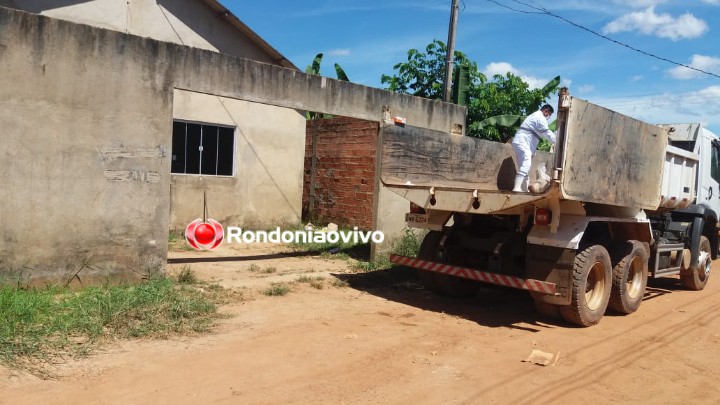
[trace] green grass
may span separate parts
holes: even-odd
[[[194,271],[191,269],[189,265],[185,265],[177,275],[177,280],[179,284],[189,285],[198,283],[198,279]]]
[[[303,275],[299,277],[298,276],[297,282],[302,283],[306,283],[313,287],[314,288],[319,289],[323,289],[324,287],[324,277],[319,276],[315,277],[305,276],[307,275]]]
[[[399,238],[391,242],[391,252],[398,255],[410,257],[416,257],[419,251],[421,237],[417,236],[412,229],[405,229],[403,235]],[[389,255],[382,255],[373,261],[357,261],[352,267],[356,270],[363,272],[370,272],[372,271],[388,269],[393,266],[389,259]]]
[[[184,235],[182,231],[180,231],[170,230],[168,236],[168,242],[170,243],[174,243],[184,241]]]
[[[7,366],[26,370],[42,376],[48,376],[47,365],[62,358],[88,354],[106,339],[147,337],[164,338],[174,335],[208,331],[219,316],[216,312],[214,295],[197,289],[178,285],[170,278],[157,278],[139,285],[91,287],[75,292],[60,288],[22,290],[9,287],[0,287],[0,361]]]
[[[262,294],[269,296],[283,296],[290,292],[290,288],[287,284],[283,283],[272,283],[271,286],[264,290]]]

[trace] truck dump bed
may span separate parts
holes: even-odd
[[[539,152],[533,157],[530,181],[534,180],[537,166],[544,163],[554,180],[553,186],[541,194],[515,193],[511,191],[516,170],[515,158],[511,145],[413,127],[388,126],[383,128],[382,141],[381,180],[389,188],[420,206],[441,210],[480,213],[496,213],[555,194],[562,199],[655,210],[670,198],[669,193],[680,190],[679,198],[693,198],[695,165],[683,170],[683,179],[663,181],[664,173],[675,173],[673,166],[687,167],[694,155],[682,154],[681,159],[665,159],[669,136],[665,130],[574,97],[563,96],[558,113],[558,140],[554,154]],[[691,178],[691,184],[685,184]]]

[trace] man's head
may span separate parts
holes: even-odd
[[[553,114],[554,110],[552,106],[548,104],[546,104],[541,107],[541,110],[545,118],[548,118]]]

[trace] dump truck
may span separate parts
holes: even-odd
[[[637,311],[643,299],[649,278],[678,276],[684,288],[702,291],[709,279],[712,260],[718,256],[718,213],[720,209],[720,143],[715,135],[700,125],[652,125],[571,96],[564,87],[559,94],[557,118],[557,140],[552,153],[538,152],[533,156],[530,181],[533,192],[512,192],[517,167],[512,147],[508,144],[403,125],[386,124],[380,133],[381,179],[383,185],[411,202],[405,220],[408,227],[428,230],[417,257],[390,256],[393,263],[417,269],[419,278],[428,289],[451,296],[475,295],[483,282],[529,291],[540,314],[582,326],[596,325],[608,310],[625,315]]]

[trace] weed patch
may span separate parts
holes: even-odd
[[[0,286],[0,361],[8,366],[27,370],[41,376],[49,376],[46,366],[67,356],[79,356],[88,354],[105,339],[147,337],[166,338],[172,335],[204,332],[208,331],[218,317],[213,296],[198,289],[180,285],[168,278],[156,278],[138,285],[91,287],[78,291],[56,288],[24,290]]]
[[[190,267],[189,265],[184,265],[177,276],[177,280],[179,284],[189,285],[190,284],[194,284],[198,283],[197,277],[194,271]]]
[[[324,277],[316,276],[318,277],[312,277],[303,275],[303,276],[298,277],[297,282],[301,283],[305,283],[308,284],[314,288],[319,289],[323,289],[324,287]]]
[[[290,292],[290,288],[287,284],[283,283],[272,283],[271,286],[264,290],[262,294],[269,296],[283,296]]]

